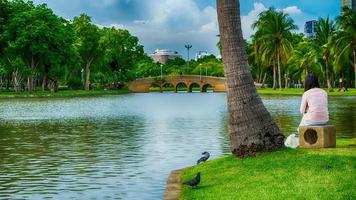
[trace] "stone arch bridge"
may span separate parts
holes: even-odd
[[[178,75],[176,76],[165,76],[161,79],[160,77],[150,78],[143,78],[137,79],[131,82],[129,82],[128,87],[131,92],[140,93],[145,93],[150,91],[150,87],[154,86],[159,87],[161,92],[162,92],[164,88],[168,86],[172,87],[176,93],[179,85],[185,85],[187,89],[187,92],[192,92],[193,87],[199,87],[200,92],[207,92],[207,88],[211,87],[213,90],[213,92],[226,92],[226,78],[222,77],[203,76],[195,75]],[[257,87],[259,85],[255,84]]]

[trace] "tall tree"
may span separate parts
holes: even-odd
[[[100,42],[100,47],[104,53],[104,63],[106,66],[110,66],[112,72],[120,74],[120,80],[114,80],[117,82],[124,82],[129,80],[133,78],[131,73],[133,69],[140,60],[144,58],[144,51],[143,46],[139,44],[139,40],[137,37],[133,36],[126,30],[117,29],[113,27],[111,28],[104,28]]]
[[[3,36],[5,28],[9,20],[10,16],[10,9],[9,2],[5,0],[0,0],[0,57],[3,53],[3,51],[5,47],[6,43],[4,40],[4,36]]]
[[[86,91],[90,89],[90,74],[91,66],[99,57],[101,51],[99,47],[100,35],[99,28],[91,23],[91,18],[85,14],[82,14],[78,17],[74,17],[73,22],[74,29],[76,34],[76,42],[77,48],[85,65],[85,70],[86,74],[84,87]]]
[[[50,44],[48,48],[48,51],[41,64],[42,70],[41,68],[42,80],[42,90],[46,90],[49,80],[51,81],[55,92],[58,88],[58,78],[64,75],[65,68],[64,66],[69,63],[74,56],[75,56],[75,52],[73,52],[74,44],[74,31],[70,23],[66,20],[61,18],[57,18],[56,20],[53,20],[51,25],[52,31],[51,35],[52,37]]]
[[[227,82],[227,94],[229,117],[229,129],[231,145],[231,150],[235,155],[240,156],[249,155],[259,151],[269,151],[283,147],[284,137],[276,124],[273,120],[270,114],[264,106],[261,99],[256,91],[253,80],[248,68],[248,60],[245,49],[244,41],[242,35],[240,16],[240,5],[238,0],[217,0],[217,9],[222,49],[222,54]]]
[[[255,29],[257,28],[256,36],[257,42],[260,46],[262,54],[267,54],[263,57],[273,57],[273,66],[275,66],[275,62],[277,64],[278,76],[278,84],[280,89],[282,89],[281,72],[281,64],[284,64],[288,59],[292,50],[292,45],[291,41],[292,39],[292,35],[291,31],[297,29],[297,27],[294,23],[293,19],[289,17],[289,15],[281,11],[277,11],[272,8],[261,13],[259,19],[251,26]],[[276,70],[274,68],[274,75]]]
[[[60,42],[63,38],[59,35],[58,30],[59,32],[58,26],[63,26],[59,19],[45,4],[36,6],[31,2],[15,1],[12,5],[13,13],[10,21],[6,29],[6,39],[8,42],[8,51],[21,57],[28,67],[31,72],[28,76],[28,91],[31,92],[34,90],[34,77],[37,72],[39,66],[43,64],[51,54],[54,48],[59,49],[61,48]]]
[[[337,35],[336,44],[337,54],[336,59],[338,60],[337,62],[341,63],[343,57],[344,59],[345,55],[351,55],[352,58],[353,56],[353,66],[355,75],[354,80],[355,88],[356,86],[356,12],[352,11],[350,8],[344,7],[343,10],[342,15],[337,18],[337,20],[340,30]]]
[[[323,55],[323,57],[325,64],[325,71],[328,89],[331,93],[333,90],[333,74],[331,69],[330,71],[330,67],[331,61],[330,63],[332,49],[334,41],[334,38],[336,31],[335,23],[327,17],[326,19],[320,18],[317,23],[316,30],[316,37],[315,41],[320,49]]]

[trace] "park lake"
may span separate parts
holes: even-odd
[[[178,93],[168,92],[162,93],[113,95],[92,97],[56,98],[4,99],[0,100],[0,199],[43,199],[47,197],[57,199],[103,199],[107,198],[130,199],[161,199],[167,178],[171,170],[193,165],[203,151],[209,151],[213,159],[230,153],[227,126],[226,93]],[[261,95],[264,103],[285,135],[295,133],[301,118],[299,111],[301,96]],[[356,97],[330,96],[329,101],[330,123],[336,125],[337,138],[356,138]]]

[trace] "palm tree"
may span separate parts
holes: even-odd
[[[256,33],[256,34],[252,36],[252,43],[253,49],[252,53],[254,58],[254,63],[255,61],[257,65],[262,66],[266,66],[271,67],[272,65],[273,71],[273,84],[272,88],[275,89],[276,89],[277,85],[276,76],[276,70],[275,63],[273,59],[275,57],[273,51],[266,51],[265,48],[266,46],[261,45],[261,43],[257,41],[258,35],[260,33]]]
[[[353,65],[355,74],[355,78],[354,83],[356,88],[356,12],[355,12],[350,9],[346,7],[343,10],[342,15],[337,18],[337,22],[340,28],[340,30],[337,35],[336,44],[335,46],[337,54],[336,59],[338,63],[342,62],[342,60],[341,59],[345,57],[345,54],[348,55],[352,54],[353,60]]]
[[[320,18],[317,23],[316,30],[315,28],[316,33],[316,37],[315,41],[316,43],[320,48],[322,52],[324,61],[325,63],[325,71],[328,89],[331,93],[333,90],[333,84],[332,86],[333,80],[333,74],[331,69],[330,71],[330,66],[329,66],[334,39],[334,38],[336,31],[335,23],[327,17],[326,19]]]
[[[291,31],[297,29],[297,27],[292,19],[289,15],[284,13],[280,11],[277,11],[272,8],[268,10],[263,12],[259,15],[259,19],[252,25],[253,29],[257,28],[256,35],[256,39],[260,46],[261,50],[260,49],[261,54],[266,54],[262,57],[270,58],[267,62],[272,58],[274,69],[274,81],[275,79],[275,66],[277,63],[278,73],[278,84],[280,89],[282,89],[281,78],[281,65],[287,61],[289,54],[292,50],[292,45],[291,41],[292,39],[292,35]],[[273,88],[275,90],[275,83]]]
[[[299,43],[297,47],[294,49],[292,54],[289,60],[288,59],[289,70],[295,75],[293,76],[298,76],[301,78],[299,79],[304,79],[308,73],[312,72],[317,75],[323,74],[322,73],[322,67],[320,63],[321,55],[315,45],[309,41],[306,41]]]
[[[229,129],[231,145],[231,149],[234,154],[238,156],[250,155],[260,151],[269,151],[283,147],[284,136],[281,133],[278,127],[267,110],[264,106],[261,99],[257,93],[254,86],[254,82],[248,67],[248,60],[242,35],[240,16],[240,5],[238,0],[217,0],[217,7],[219,26],[221,38],[222,54],[224,64],[225,74],[227,81],[227,94],[229,117],[228,125]]]

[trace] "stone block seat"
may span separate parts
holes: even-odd
[[[317,125],[315,126],[303,126],[299,127],[299,146],[302,148],[329,148],[336,147],[336,135],[335,126],[331,125],[327,125],[319,126],[321,125]]]

